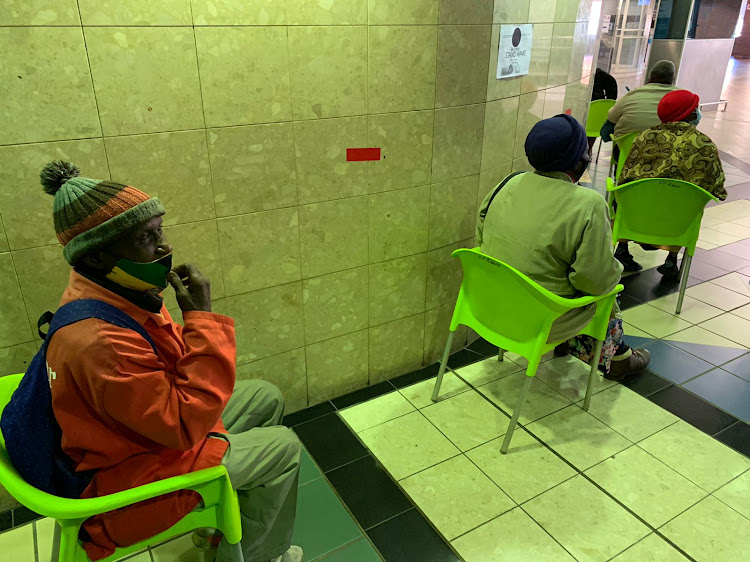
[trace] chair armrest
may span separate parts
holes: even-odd
[[[618,284],[613,290],[606,294],[598,296],[589,296],[572,299],[567,299],[572,308],[581,308],[616,296],[624,290],[624,285]]]

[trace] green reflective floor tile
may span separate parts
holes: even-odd
[[[305,448],[303,448],[301,453],[299,477],[299,486],[321,477],[322,473],[314,462]]]
[[[304,551],[306,560],[314,560],[337,549],[342,546],[361,537],[362,533],[357,525],[323,477],[300,486],[298,493],[297,508],[297,516],[292,540],[292,544],[299,545]]]
[[[363,537],[339,549],[311,562],[380,562],[383,560],[367,539]]]

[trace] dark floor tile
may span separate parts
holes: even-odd
[[[436,376],[439,370],[439,363],[433,363],[433,364],[416,371],[391,379],[390,382],[398,389],[406,387]]]
[[[35,512],[25,507],[21,506],[14,509],[13,512],[13,526],[16,527],[40,518],[43,517]]]
[[[750,458],[750,425],[739,420],[738,422],[715,435],[716,439]]]
[[[653,342],[658,341],[651,338],[647,338],[636,336],[631,336],[624,332],[624,339],[626,344],[636,349],[640,349],[646,347]]]
[[[338,398],[331,400],[334,406],[339,410],[348,407],[361,403],[388,393],[394,391],[394,387],[390,382],[386,381],[359,390]]]
[[[323,477],[322,473],[312,459],[307,451],[303,448],[300,459],[299,479],[299,485],[305,484],[311,481]]]
[[[735,423],[737,419],[680,387],[676,386],[670,386],[649,396],[648,399],[664,408],[709,435],[713,435]]]
[[[498,355],[498,347],[492,344],[483,338],[480,338],[474,342],[466,348],[477,353],[485,357],[490,357]]]
[[[312,420],[335,411],[335,407],[329,402],[325,402],[291,414],[284,417],[283,424],[288,427],[292,427]]]
[[[665,282],[660,274],[656,270],[656,268],[652,268],[628,277],[623,278],[621,282],[624,286],[623,296],[627,296],[643,302],[647,302],[673,293],[679,291],[679,283],[675,282]]]
[[[626,294],[622,293],[619,298],[619,302],[621,310],[626,310],[634,307],[644,303],[633,296]]]
[[[419,561],[440,562],[458,562],[458,558],[450,548],[417,510],[413,509],[369,530],[368,534],[373,542],[387,562],[415,562]]]
[[[708,345],[674,341],[670,341],[669,344],[675,346],[695,356],[716,366],[722,366],[726,363],[747,354],[747,350],[741,349]]]
[[[367,529],[408,510],[414,506],[407,497],[388,475],[373,456],[368,456],[328,473],[326,476],[362,527]]]
[[[685,389],[710,402],[726,412],[745,422],[750,422],[750,382],[718,368],[688,382],[683,385]]]
[[[750,354],[747,354],[736,359],[722,366],[723,369],[750,382]]]
[[[454,369],[458,369],[462,367],[479,361],[485,359],[485,357],[468,349],[463,349],[449,356],[448,362],[448,366]]]
[[[673,346],[664,341],[656,341],[649,344],[648,348],[651,353],[651,361],[649,365],[649,370],[676,384],[680,384],[688,380],[713,369],[714,365],[700,359],[683,350]]]
[[[647,397],[672,385],[672,383],[649,370],[642,371],[644,372],[629,376],[622,380],[620,384],[629,388],[642,396]]]
[[[298,425],[293,428],[314,460],[323,471],[327,472],[364,456],[368,453],[365,448],[339,417],[336,413],[329,413],[317,419]]]
[[[12,510],[8,510],[0,514],[0,533],[13,527],[12,519]]]

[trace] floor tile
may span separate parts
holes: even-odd
[[[422,414],[433,424],[456,446],[463,451],[473,448],[504,434],[507,430],[510,418],[497,409],[484,397],[475,391],[463,393],[427,407],[421,410]]]
[[[661,530],[665,536],[677,544],[694,559],[715,562],[735,562],[746,558],[750,547],[750,521],[728,507],[713,497],[708,497],[664,526]]]
[[[15,528],[0,534],[0,550],[3,554],[4,559],[15,562],[35,562],[35,557],[33,537],[33,528],[31,523],[23,526]]]
[[[312,562],[380,562],[382,559],[375,549],[365,537],[363,537],[347,545],[320,558]]]
[[[643,397],[647,397],[659,391],[672,385],[671,382],[650,371],[650,368],[639,373],[631,375],[620,381],[620,385],[625,386]]]
[[[636,349],[640,349],[647,348],[650,343],[654,341],[654,338],[650,336],[648,337],[640,337],[636,335],[631,335],[627,332],[627,328],[624,327],[624,339],[625,343],[632,347]]]
[[[359,432],[414,411],[414,406],[397,391],[393,390],[391,393],[340,411],[340,415],[354,432]]]
[[[468,349],[463,349],[450,355],[448,362],[448,366],[454,369],[457,369],[483,359],[485,357]]]
[[[447,540],[451,540],[515,507],[515,503],[466,457],[462,455],[453,458],[409,477],[399,482],[405,491],[425,515]]]
[[[674,315],[645,304],[623,312],[623,320],[629,324],[647,332],[648,333],[661,338],[690,327],[690,323],[681,319]]]
[[[647,527],[580,475],[567,481],[524,504],[525,511],[549,533],[579,561],[605,561],[647,535],[649,531]]]
[[[295,426],[294,430],[320,468],[326,472],[362,457],[368,454],[366,450],[336,413],[330,413],[320,418]]]
[[[714,368],[714,365],[706,362],[664,341],[659,341],[651,343],[648,348],[651,353],[651,359],[648,369],[653,372],[676,384],[679,384]]]
[[[685,562],[687,559],[658,535],[652,533],[644,539],[635,544],[619,555],[612,559],[612,562]]]
[[[639,446],[708,492],[713,492],[750,467],[750,460],[739,454],[702,432],[681,421],[640,442]]]
[[[696,252],[694,258],[694,262],[706,263],[713,266],[718,267],[727,271],[735,271],[750,266],[750,261],[720,251],[721,243],[718,248],[707,251]],[[712,231],[714,236],[721,237],[725,237],[726,243],[731,243],[736,242],[740,239],[731,236],[732,239],[727,239],[725,235]]]
[[[415,562],[415,554],[418,559],[433,562],[458,562],[458,558],[426,520],[416,509],[412,509],[369,530],[368,534],[373,542],[387,562]]]
[[[505,352],[505,358],[515,363],[525,370],[528,366],[528,361],[526,358],[514,353],[510,352]],[[549,352],[543,355],[540,361],[540,364],[550,360],[555,357],[553,351],[549,351]]]
[[[538,379],[534,376],[518,421],[523,424],[529,423],[551,413],[570,405],[570,401]],[[526,372],[520,372],[480,387],[478,390],[488,398],[505,410],[508,414],[512,415],[522,388],[526,380]]]
[[[338,494],[363,528],[367,529],[414,507],[409,500],[383,469],[375,458],[370,455],[328,473],[328,478]]]
[[[741,421],[737,421],[736,423],[718,433],[714,436],[717,440],[748,457],[750,457],[750,425]]]
[[[515,509],[497,518],[453,541],[453,545],[466,562],[558,562],[575,561],[572,557],[533,520],[520,508]]]
[[[621,310],[626,310],[633,307],[643,304],[641,301],[629,295],[625,294],[621,294],[618,299]]]
[[[631,441],[636,442],[678,421],[677,417],[658,406],[624,386],[617,385],[596,395],[591,402],[589,413]],[[581,401],[578,406],[583,406]]]
[[[709,228],[700,228],[699,241],[720,246],[731,244],[740,240],[740,237],[716,231]]]
[[[210,562],[210,558],[206,552],[195,547],[192,541],[191,534],[188,534],[162,544],[156,548],[150,549],[154,562],[172,562],[176,561],[183,562]]]
[[[693,355],[718,366],[748,353],[747,348],[702,328],[698,326],[693,327],[665,338],[669,342]]]
[[[605,425],[593,416],[573,404],[565,409],[543,418],[530,425],[526,428],[580,470],[584,470],[612,455],[628,447],[631,443],[624,437]]]
[[[294,532],[292,538],[292,543],[301,547],[305,554],[306,559],[313,560],[338,548],[362,536],[360,529],[340,501],[325,479],[319,479],[299,487],[297,509],[297,515]]]
[[[710,305],[686,295],[685,295],[681,312],[678,317],[693,324],[699,323],[719,315],[723,313],[723,310]],[[670,314],[675,314],[679,294],[675,293],[674,294],[651,301],[648,304]]]
[[[746,422],[750,422],[750,382],[720,369],[716,369],[698,377],[690,382],[684,384],[684,388],[717,406],[728,413]]]
[[[720,500],[750,520],[750,470],[716,491],[713,495]]]
[[[394,388],[388,381],[385,381],[353,392],[330,401],[339,411],[349,407],[365,402],[386,394],[393,392]]]
[[[479,338],[471,344],[467,346],[467,348],[486,357],[490,357],[497,356],[498,352],[498,347],[492,344],[483,338]]]
[[[535,376],[560,394],[573,401],[584,398],[589,378],[590,366],[571,356],[553,359],[540,365]],[[617,383],[608,380],[597,374],[594,378],[594,384],[593,393],[597,393]]]
[[[750,320],[750,305],[746,305],[744,306],[736,309],[732,311],[732,315],[733,314],[740,317]]]
[[[405,374],[390,380],[390,382],[398,389],[409,386],[436,376],[439,370],[439,363],[435,363],[413,372]]]
[[[313,420],[335,411],[335,407],[329,402],[325,402],[323,403],[288,415],[284,417],[284,425],[291,427]]]
[[[723,314],[723,315],[704,322],[699,326],[705,329],[746,347],[750,346],[750,321],[732,314]]]
[[[676,282],[665,282],[660,274],[654,269],[646,270],[631,276],[624,277],[621,281],[625,288],[624,293],[632,297],[645,303],[650,301],[670,294],[679,290],[679,284]]]
[[[502,438],[491,441],[466,453],[467,457],[473,462],[516,502],[520,504],[545,491],[576,474],[575,470],[521,428],[516,428],[507,454],[500,453]]]
[[[444,436],[419,412],[414,412],[367,430],[359,434],[360,438],[397,481],[419,471],[439,463],[459,453],[458,449]]]
[[[0,533],[12,528],[13,524],[12,523],[12,510],[7,510],[7,511],[0,513]]]
[[[690,272],[689,273],[690,277],[694,277],[702,281],[708,281],[727,274],[727,270],[705,262],[694,261],[691,264]]]
[[[624,335],[627,340],[631,338],[636,338],[647,341],[653,340],[656,337],[646,332],[643,330],[625,322],[623,322],[623,329]]]
[[[19,506],[13,510],[13,514],[14,526],[19,526],[37,519],[41,519],[41,515],[35,512],[24,506]]]
[[[725,311],[729,311],[739,307],[750,303],[750,298],[710,282],[706,282],[692,287],[686,290],[686,295],[689,296]]]
[[[750,238],[750,228],[742,225],[730,222],[723,222],[709,227],[709,229],[743,239]]]
[[[302,448],[299,476],[299,485],[303,484],[322,476],[322,473],[310,456],[306,449]]]
[[[659,527],[706,496],[706,492],[640,448],[634,445],[586,471],[587,476],[652,526]]]
[[[456,370],[457,374],[471,386],[478,387],[522,370],[522,367],[507,358],[503,361],[499,361],[496,355],[492,357],[484,360],[461,368]]]
[[[648,397],[649,400],[674,414],[691,425],[709,435],[713,435],[735,423],[737,418],[725,412],[701,398],[678,386],[670,386]]]
[[[434,404],[431,399],[434,388],[436,377],[431,378],[407,387],[401,388],[399,392],[416,408],[420,409]],[[439,400],[444,400],[471,389],[468,385],[451,371],[446,370],[441,385],[439,396]]]

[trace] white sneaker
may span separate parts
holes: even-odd
[[[304,557],[303,550],[298,546],[291,546],[286,553],[279,557],[268,562],[304,562]]]

